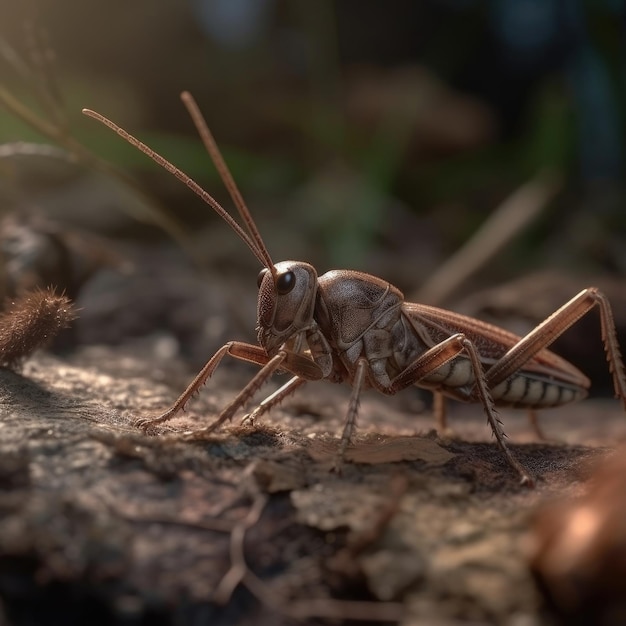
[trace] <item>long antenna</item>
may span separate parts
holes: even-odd
[[[230,214],[207,192],[188,175],[138,139],[98,112],[85,108],[81,112],[106,126],[115,132],[126,141],[138,149],[182,182],[206,203],[214,209],[229,225],[246,244],[258,260],[273,273],[275,272],[274,266],[264,245],[259,247]]]
[[[206,149],[210,156],[242,219],[258,249],[264,257],[266,266],[274,273],[274,266],[263,240],[232,175],[202,114],[193,96],[185,90],[180,97],[188,111]]]

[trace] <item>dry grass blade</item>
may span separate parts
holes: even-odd
[[[0,106],[46,138],[66,150],[80,163],[95,171],[111,177],[130,187],[140,198],[141,204],[132,203],[127,209],[133,218],[140,222],[153,224],[160,228],[181,245],[191,257],[195,256],[184,228],[138,185],[136,181],[124,171],[103,160],[74,138],[67,122],[63,104],[62,92],[58,85],[54,70],[54,51],[48,43],[45,32],[34,23],[28,28],[31,60],[25,60],[5,39],[0,37],[0,56],[31,90],[43,111],[44,115],[40,115],[14,95],[4,81],[0,80]]]
[[[228,572],[224,576],[214,593],[212,600],[218,604],[226,604],[229,600],[236,587],[241,583],[249,570],[245,559],[244,548],[244,544],[246,532],[258,522],[268,501],[268,497],[263,494],[258,494],[254,500],[252,505],[246,517],[234,527],[231,533],[231,566]]]
[[[524,184],[509,196],[490,216],[469,241],[468,241],[430,276],[427,282],[415,293],[410,296],[410,300],[439,306],[461,285],[465,282],[526,228],[538,217],[561,188],[561,181],[559,177],[542,174]]]

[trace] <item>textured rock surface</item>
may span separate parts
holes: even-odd
[[[259,425],[225,428],[205,443],[185,443],[172,440],[172,433],[190,427],[224,403],[247,377],[245,365],[224,366],[184,416],[161,428],[161,437],[140,435],[132,421],[168,405],[179,390],[163,383],[164,378],[185,380],[175,363],[166,364],[170,371],[155,368],[148,342],[139,349],[87,348],[63,359],[42,354],[26,364],[21,374],[0,370],[0,594],[7,623],[91,623],[191,623],[194,618],[215,624],[319,623],[329,618],[451,624],[462,623],[543,624],[541,601],[527,568],[525,551],[530,517],[541,502],[577,493],[610,444],[626,427],[617,403],[592,401],[545,415],[547,433],[572,443],[535,443],[523,415],[503,414],[517,456],[541,478],[535,490],[524,489],[498,453],[478,408],[460,407],[451,417],[460,438],[443,440],[428,432],[432,424],[429,414],[415,415],[406,406],[420,404],[410,393],[391,399],[368,395],[363,404],[359,433],[341,476],[328,472],[347,399],[343,388],[321,383],[309,387]]]

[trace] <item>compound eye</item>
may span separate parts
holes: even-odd
[[[276,288],[279,295],[284,295],[290,292],[294,288],[296,280],[295,275],[293,271],[288,271],[278,276],[276,283]]]
[[[260,288],[262,281],[264,277],[269,270],[266,267],[259,272],[257,279],[257,287]]]

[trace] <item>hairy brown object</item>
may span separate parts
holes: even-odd
[[[4,310],[0,315],[0,365],[13,368],[19,365],[23,359],[29,356],[36,350],[46,344],[75,319],[76,313],[71,301],[65,295],[57,295],[53,289],[42,289],[28,292],[9,302]]]

